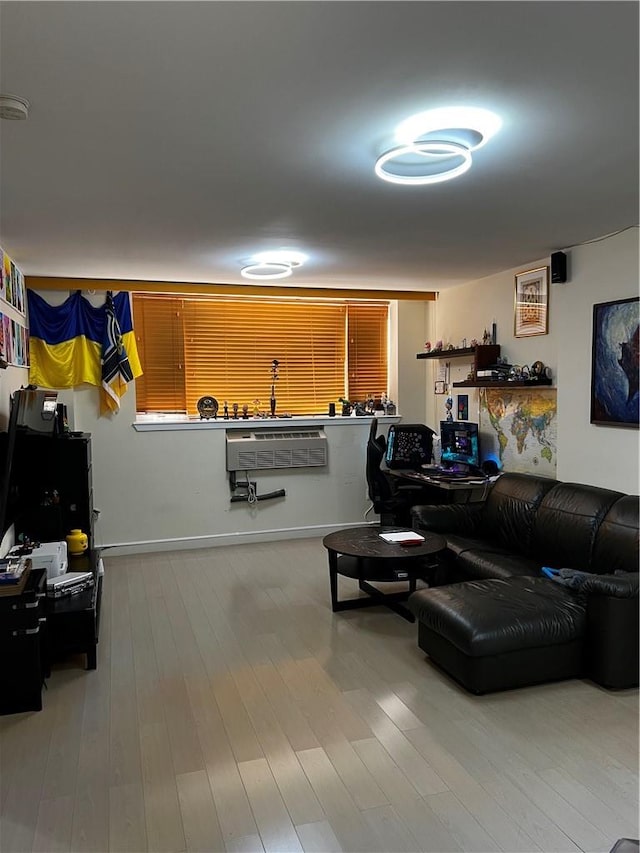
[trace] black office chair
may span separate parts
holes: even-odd
[[[422,486],[402,482],[386,473],[381,467],[386,451],[386,440],[383,435],[377,436],[377,421],[373,417],[366,447],[366,476],[369,496],[374,510],[380,517],[381,524],[407,527],[411,526],[410,510],[413,505],[430,502],[426,497],[426,490]]]

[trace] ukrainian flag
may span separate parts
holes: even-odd
[[[30,339],[30,383],[41,387],[55,389],[70,388],[87,383],[103,388],[103,353],[107,332],[107,304],[96,308],[78,291],[72,294],[60,306],[52,306],[34,291],[28,290],[28,299]],[[112,300],[113,311],[120,333],[120,345],[127,354],[131,378],[139,376],[142,372],[137,351],[128,292],[120,292]]]

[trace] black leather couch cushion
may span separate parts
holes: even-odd
[[[597,533],[592,559],[591,571],[601,574],[610,574],[616,571],[638,572],[639,532],[639,497],[627,494],[614,503],[604,518]]]
[[[456,565],[457,570],[464,576],[480,579],[488,579],[492,578],[505,579],[513,577],[521,577],[540,576],[541,570],[541,562],[517,554],[483,548],[477,550],[473,548],[459,553]]]
[[[621,493],[597,487],[568,483],[559,483],[547,493],[536,512],[533,530],[532,553],[543,565],[559,568],[569,568],[590,571],[592,554],[599,526],[617,500],[623,497]]]
[[[557,481],[545,478],[521,474],[509,474],[498,479],[489,493],[482,512],[481,535],[515,553],[528,553],[530,549],[534,518],[546,494],[555,486]]]
[[[414,592],[409,599],[409,607],[421,623],[447,640],[468,656],[477,657],[499,654],[516,650],[566,644],[583,637],[586,630],[586,611],[582,600],[562,586],[544,578],[513,578],[509,580],[496,579],[473,581]]]

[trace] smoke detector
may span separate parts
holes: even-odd
[[[18,96],[7,94],[0,94],[0,119],[15,120],[27,120],[28,114],[30,104],[28,100]]]

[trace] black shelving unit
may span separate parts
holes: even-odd
[[[19,516],[16,520],[16,533],[28,536],[32,541],[63,541],[71,529],[78,528],[88,535],[90,550],[93,546],[93,525],[94,521],[91,452],[91,435],[87,433],[57,436],[40,436],[28,433],[19,433],[16,437],[13,475],[19,484]]]

